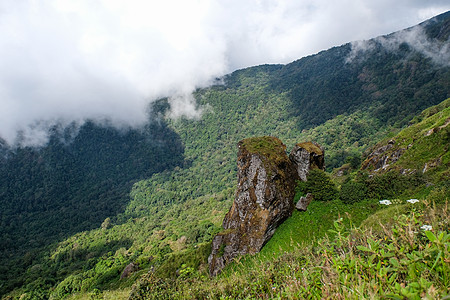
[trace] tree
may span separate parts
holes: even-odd
[[[111,221],[111,220],[108,216],[103,222],[101,225],[101,227],[104,231],[105,230],[111,227],[112,226]]]

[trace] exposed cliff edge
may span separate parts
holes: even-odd
[[[257,253],[272,236],[279,225],[292,214],[294,207],[293,201],[295,193],[296,182],[301,178],[298,170],[311,167],[311,152],[302,150],[296,145],[293,151],[300,153],[294,160],[289,158],[285,152],[286,146],[277,138],[268,136],[245,139],[238,143],[238,184],[234,202],[230,210],[225,217],[223,223],[223,231],[215,236],[212,243],[212,252],[208,259],[210,276],[215,276],[230,262],[239,255]],[[320,150],[318,144],[310,144],[316,146]]]

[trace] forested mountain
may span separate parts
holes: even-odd
[[[80,129],[74,126],[62,129],[53,127],[49,143],[43,148],[20,147],[6,152],[0,163],[0,226],[0,249],[2,265],[10,272],[1,272],[2,281],[19,276],[24,271],[16,259],[59,240],[81,231],[99,226],[105,218],[121,213],[125,208],[130,188],[135,181],[148,177],[155,173],[183,165],[183,146],[178,136],[162,122],[152,122],[141,130],[129,130],[122,132],[110,126],[100,125],[88,121]],[[7,267],[11,262],[17,267],[12,269]]]
[[[141,270],[162,265],[160,274],[172,276],[174,270],[181,268],[182,256],[169,256],[182,250],[200,256],[188,267],[199,268],[212,236],[219,230],[222,219],[232,200],[236,174],[236,143],[245,137],[269,135],[279,137],[290,149],[296,142],[313,140],[324,146],[328,172],[347,162],[356,169],[361,161],[361,154],[380,140],[397,133],[423,110],[450,97],[450,70],[449,59],[450,11],[415,27],[368,41],[346,44],[298,60],[286,65],[264,65],[236,71],[219,80],[216,85],[195,91],[194,96],[203,113],[199,120],[183,118],[171,119],[166,112],[170,108],[167,98],[153,103],[148,125],[140,129],[118,130],[111,126],[90,121],[80,127],[52,128],[49,144],[39,148],[21,147],[9,149],[6,145],[1,145],[0,175],[0,295],[13,291],[11,295],[25,299],[52,297],[58,299],[75,292],[89,292],[130,286],[137,277],[119,282],[120,273],[129,262],[139,262]],[[163,263],[171,259],[173,263],[169,268]]]

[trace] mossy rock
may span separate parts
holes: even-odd
[[[287,159],[286,147],[281,140],[276,137],[268,136],[264,136],[260,137],[253,137],[245,139],[239,142],[237,146],[241,149],[243,148],[251,154],[259,154],[267,159],[276,163]]]
[[[323,155],[323,152],[321,148],[316,144],[312,142],[308,141],[308,142],[297,143],[296,146],[300,147],[306,150],[311,153],[314,153],[318,155]]]

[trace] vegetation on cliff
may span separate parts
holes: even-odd
[[[287,162],[286,147],[281,140],[275,137],[268,137],[252,137],[245,139],[240,142],[239,147],[243,147],[248,153],[252,154],[256,154],[263,158],[268,163],[277,165],[281,162]]]

